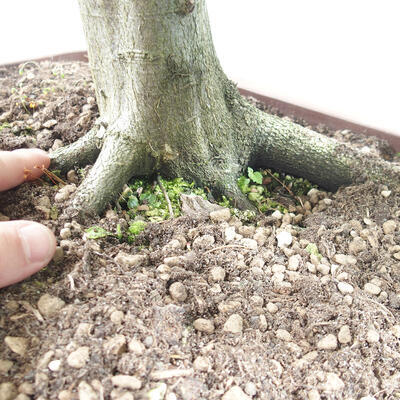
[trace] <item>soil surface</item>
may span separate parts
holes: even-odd
[[[111,208],[102,216],[85,224],[60,218],[67,201],[80,179],[78,171],[69,171],[67,189],[39,182],[24,184],[0,195],[0,220],[28,219],[38,221],[51,228],[57,236],[59,246],[55,258],[47,268],[23,282],[0,290],[0,399],[180,399],[184,400],[205,399],[394,399],[400,396],[400,188],[370,183],[340,189],[336,194],[313,190],[302,199],[304,207],[289,205],[291,213],[260,216],[254,224],[245,224],[222,209],[208,215],[186,216],[148,226],[132,245],[121,243],[114,237],[93,240],[85,238],[85,229],[95,224],[114,232],[117,225],[127,226],[129,215]],[[38,147],[50,151],[72,142],[89,130],[98,113],[88,65],[84,63],[57,63],[25,64],[19,74],[18,68],[0,68],[0,150],[10,150],[25,147]],[[383,141],[346,131],[331,132],[323,125],[314,129],[396,162],[390,149]]]

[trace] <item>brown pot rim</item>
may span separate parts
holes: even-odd
[[[270,97],[241,88],[238,88],[242,95],[247,96],[251,96],[270,107],[276,107],[281,113],[294,118],[306,120],[308,124],[313,125],[323,124],[328,128],[334,130],[342,130],[347,129],[355,133],[371,136],[375,136],[385,140],[391,145],[395,152],[400,152],[400,137],[390,133],[358,124],[310,109]],[[41,61],[77,61],[88,62],[88,56],[86,51],[76,51],[78,52],[64,53],[30,60],[26,60],[0,65],[0,67],[8,67],[17,66],[25,62],[30,61],[40,62]]]

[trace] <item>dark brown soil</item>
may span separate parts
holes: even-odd
[[[400,189],[371,183],[340,189],[337,193],[313,192],[307,197],[303,208],[293,208],[291,215],[261,218],[253,225],[247,225],[232,217],[228,221],[186,216],[158,224],[150,224],[133,245],[123,244],[113,237],[96,240],[85,239],[85,228],[98,224],[114,232],[118,223],[125,227],[129,218],[125,213],[108,210],[105,215],[84,225],[60,219],[66,200],[56,201],[59,187],[36,182],[23,185],[0,195],[0,219],[31,219],[45,224],[55,232],[59,242],[58,259],[42,271],[24,282],[0,290],[0,399],[109,399],[340,399],[394,399],[400,397]],[[93,86],[87,63],[42,63],[25,65],[21,76],[16,69],[0,68],[0,150],[10,150],[23,147],[37,147],[50,150],[74,141],[89,129],[97,115]],[[390,160],[394,155],[384,142],[343,131],[332,132],[321,126],[312,128]],[[277,239],[282,231],[291,233],[292,243],[284,248],[277,245]],[[10,339],[23,338],[28,346],[25,353],[10,346]],[[315,244],[320,255],[309,255],[310,243]]]

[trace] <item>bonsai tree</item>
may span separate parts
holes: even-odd
[[[248,165],[255,167],[269,167],[302,177],[330,190],[369,178],[390,184],[399,182],[398,173],[391,164],[377,158],[363,155],[345,145],[289,121],[260,111],[246,101],[222,70],[213,46],[205,0],[79,0],[100,116],[90,131],[76,142],[51,154],[52,166],[65,171],[76,165],[95,163],[75,195],[71,208],[82,213],[101,212],[109,202],[117,197],[125,183],[132,177],[160,174],[166,177],[181,177],[209,187],[216,193],[233,199],[239,207],[246,207],[248,202],[237,186],[237,179]]]

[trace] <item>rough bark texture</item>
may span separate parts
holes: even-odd
[[[53,153],[53,166],[66,170],[75,164],[83,164],[97,160],[75,197],[72,207],[77,210],[101,212],[109,201],[115,198],[130,177],[160,173],[165,176],[181,176],[212,188],[215,192],[234,198],[239,206],[245,206],[247,202],[236,186],[236,179],[247,165],[271,167],[304,177],[330,190],[363,178],[367,175],[390,182],[398,182],[398,175],[387,163],[376,160],[364,160],[362,156],[334,141],[293,123],[261,112],[241,98],[235,86],[227,78],[221,68],[214,49],[204,0],[100,0],[80,0],[81,13],[88,44],[89,56],[100,114],[100,118],[88,135],[71,146]]]

